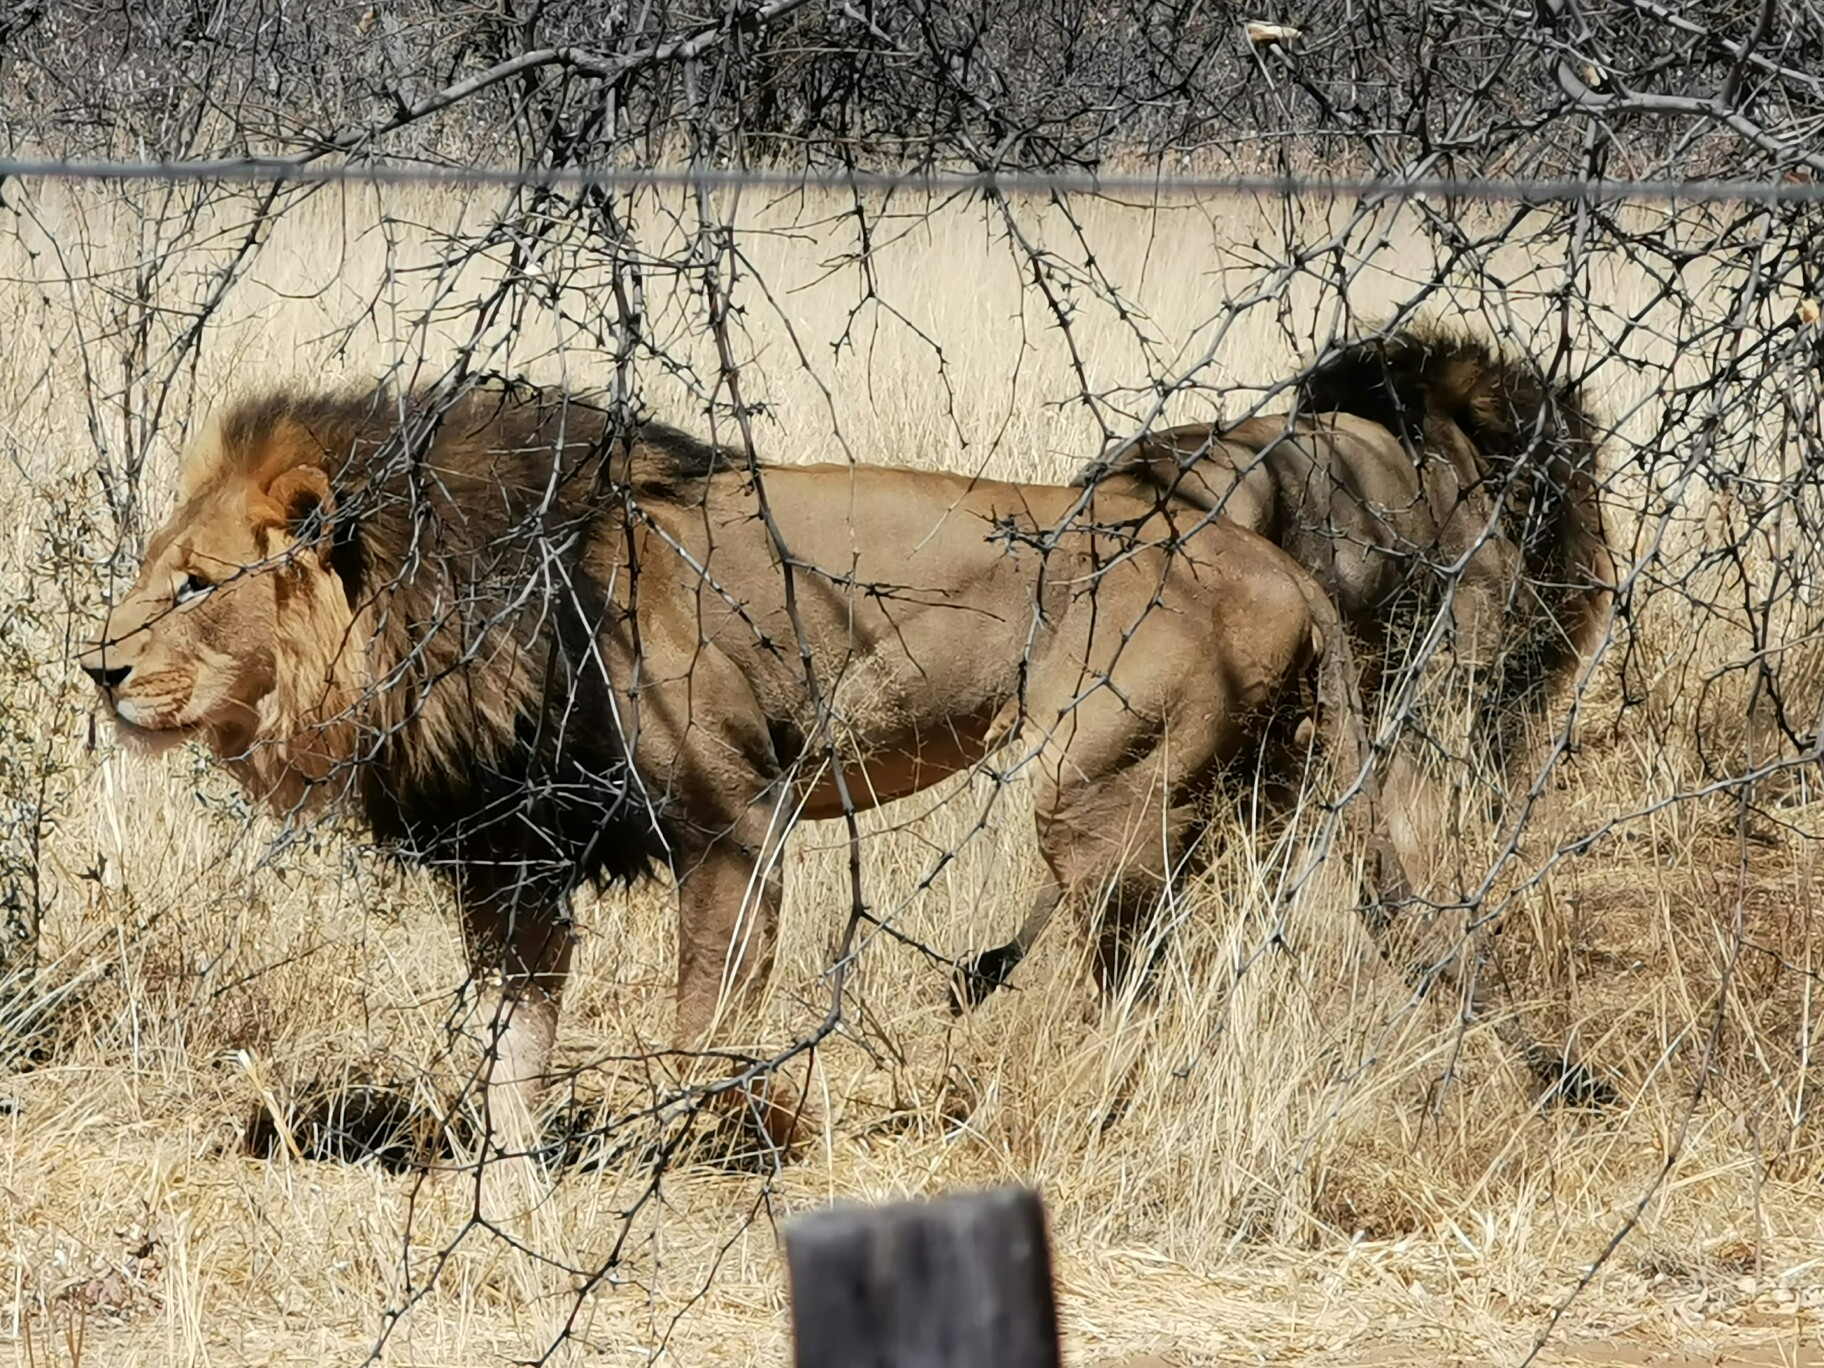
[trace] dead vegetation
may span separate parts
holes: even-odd
[[[1340,868],[1283,898],[1290,848],[1239,840],[1174,908],[1157,998],[1098,1006],[1063,934],[1020,970],[1014,991],[953,1022],[944,959],[1006,938],[1037,875],[1025,807],[979,780],[864,818],[864,876],[874,910],[902,936],[868,935],[839,1031],[799,1073],[825,1123],[804,1161],[770,1177],[610,1165],[561,1174],[533,1218],[529,1255],[478,1227],[462,1180],[243,1155],[246,1117],[306,1078],[406,1079],[436,1097],[464,1006],[448,994],[462,959],[443,890],[376,860],[349,828],[277,829],[187,750],[149,765],[92,731],[72,652],[166,500],[186,427],[251,378],[364,376],[445,358],[469,320],[438,316],[499,262],[438,274],[440,235],[487,219],[486,197],[325,191],[280,217],[182,365],[167,367],[157,328],[176,331],[246,227],[230,207],[146,285],[166,307],[150,336],[121,331],[123,283],[147,280],[130,204],[34,186],[0,251],[9,357],[0,471],[0,759],[7,955],[0,963],[0,1244],[8,1256],[0,1325],[20,1361],[351,1361],[388,1334],[388,1354],[441,1363],[561,1351],[610,1363],[784,1363],[783,1287],[773,1223],[803,1206],[1021,1179],[1042,1185],[1054,1218],[1066,1328],[1079,1362],[1146,1350],[1183,1362],[1358,1360],[1384,1348],[1514,1362],[1596,1262],[1556,1334],[1666,1343],[1756,1326],[1811,1337],[1824,1302],[1824,1138],[1816,1121],[1819,792],[1770,708],[1760,663],[1778,657],[1781,706],[1818,715],[1812,546],[1770,514],[1765,492],[1810,457],[1779,419],[1719,431],[1717,466],[1679,465],[1677,391],[1713,369],[1644,274],[1598,262],[1575,344],[1593,405],[1618,425],[1604,459],[1612,538],[1631,578],[1628,615],[1541,735],[1538,794],[1512,858],[1460,765],[1430,762],[1400,835],[1433,888],[1505,913],[1498,968],[1529,1012],[1614,1075],[1626,1102],[1611,1115],[1538,1108],[1517,1062],[1384,966],[1355,920]],[[744,360],[768,459],[875,459],[1063,481],[1102,445],[1104,422],[1151,408],[1146,376],[1195,374],[1164,406],[1171,421],[1234,415],[1294,369],[1342,314],[1326,275],[1296,274],[1256,306],[1235,304],[1276,267],[1257,246],[1270,205],[1018,208],[1033,239],[1094,258],[1129,310],[1086,288],[1074,297],[1070,343],[1100,406],[1085,404],[1056,314],[994,212],[962,205],[878,223],[869,294],[834,263],[844,206],[800,197],[745,205]],[[672,975],[667,889],[582,906],[582,956],[558,1049],[584,1101],[638,1109],[662,1083]],[[772,1025],[783,1044],[828,1010],[828,956],[847,904],[846,838],[830,823],[797,834]],[[1448,266],[1391,210],[1385,239],[1351,228],[1348,311],[1373,318]],[[1502,336],[1537,341],[1556,327],[1555,272],[1517,235],[1477,264],[1509,288],[1470,312]],[[555,312],[488,339],[492,359],[541,378],[600,378],[606,354],[587,319]],[[648,327],[670,355],[703,355],[695,300],[652,284]],[[1686,265],[1690,296],[1727,317],[1735,281],[1727,243]],[[695,375],[652,369],[645,394],[663,417],[700,425]],[[1769,291],[1750,324],[1778,336],[1801,301]],[[1301,206],[1300,240],[1329,232],[1322,206]],[[680,230],[655,202],[653,238]]]

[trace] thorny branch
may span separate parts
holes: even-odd
[[[414,0],[306,15],[174,2],[147,11],[0,4],[0,89],[10,147],[61,156],[278,157],[299,168],[339,158],[394,164],[523,166],[529,182],[439,230],[432,259],[388,268],[384,290],[405,296],[398,377],[438,396],[397,443],[406,470],[445,411],[484,375],[535,368],[597,380],[623,440],[663,389],[703,433],[735,432],[779,566],[817,734],[806,743],[840,790],[850,910],[814,1026],[718,1088],[736,1087],[861,1028],[844,975],[888,938],[921,952],[935,981],[964,949],[907,932],[906,914],[1003,815],[1026,752],[996,757],[972,817],[895,891],[867,885],[863,833],[840,753],[834,679],[818,677],[798,614],[798,592],[819,573],[797,560],[766,503],[766,367],[744,327],[756,294],[790,324],[791,298],[761,276],[740,197],[533,184],[537,173],[631,165],[850,172],[872,167],[1039,171],[1075,167],[1567,177],[1606,187],[1637,177],[1799,180],[1824,172],[1824,22],[1814,6],[1669,7],[1650,0],[1388,3],[1265,20],[1261,42],[1224,6],[771,0],[682,13],[670,4],[447,7]],[[1591,395],[1605,425],[1601,473],[1615,563],[1616,615],[1520,773],[1503,780],[1452,726],[1447,695],[1478,686],[1457,669],[1449,596],[1432,605],[1384,669],[1366,768],[1408,761],[1445,784],[1457,809],[1505,807],[1491,835],[1427,891],[1446,943],[1339,1080],[1303,1152],[1334,1122],[1450,962],[1480,971],[1478,933],[1512,923],[1606,846],[1649,841],[1667,812],[1700,823],[1726,807],[1741,868],[1679,1139],[1709,1090],[1750,932],[1749,885],[1757,831],[1813,841],[1801,809],[1824,753],[1824,507],[1819,492],[1824,218],[1817,204],[1484,206],[1383,197],[1338,205],[1290,195],[1211,248],[1199,327],[1168,337],[1138,302],[1145,280],[1122,278],[1101,204],[1060,196],[931,202],[855,189],[837,213],[821,200],[785,233],[854,232],[820,264],[854,276],[857,301],[833,353],[856,353],[864,316],[901,328],[932,354],[955,436],[972,387],[1006,387],[1009,407],[1088,415],[1088,436],[1050,468],[1061,478],[1197,406],[1229,423],[1286,410],[1300,378],[1241,350],[1250,335],[1311,361],[1344,336],[1438,316],[1465,319]],[[114,592],[158,498],[146,475],[207,404],[201,363],[259,271],[271,229],[310,197],[296,188],[124,187],[104,202],[60,198],[54,186],[4,186],[18,282],[61,297],[89,435],[88,470],[114,546],[99,558],[42,529],[70,602],[59,614],[0,603],[0,623],[29,624],[67,661],[74,617]],[[1035,377],[1023,352],[999,375],[963,374],[912,301],[892,299],[878,264],[950,214],[1002,243],[1030,294],[1031,330],[1060,339],[1062,374]],[[599,1163],[652,1163],[597,1249],[533,1251],[579,1280],[562,1339],[578,1332],[584,1300],[621,1277],[663,1212],[666,1173],[687,1154],[677,1119],[717,1089],[666,1090],[657,1049],[580,1065],[577,1080],[637,1063],[653,1074],[651,1104],[590,1117],[572,1138]],[[8,730],[46,688],[37,677],[0,729],[0,908],[36,937],[49,900],[43,847],[69,783],[67,759]],[[1655,772],[1654,788],[1600,814],[1550,811],[1588,749],[1627,746],[1677,725],[1700,738],[1701,775]],[[1315,883],[1285,841],[1261,858],[1268,910],[1224,978],[1227,993],[1293,946],[1289,910]],[[477,1215],[428,1259],[403,1240],[401,1291],[379,1340],[438,1282],[461,1242],[496,1229]],[[528,555],[512,611],[571,593],[543,550]],[[1468,563],[1415,544],[1391,551],[1453,587]],[[392,260],[417,228],[396,203],[372,226]],[[1105,363],[1090,328],[1129,343],[1138,371]],[[1220,1024],[1179,1073],[1215,1067]],[[994,443],[945,462],[980,469],[1004,454]],[[706,564],[685,566],[751,625]],[[1335,811],[1298,817],[1329,847]],[[4,450],[22,468],[32,439],[8,430]],[[0,995],[0,1053],[21,1015]],[[825,361],[793,331],[790,365]],[[1198,214],[1171,198],[1167,181],[1154,216]],[[903,586],[844,584],[886,598]]]

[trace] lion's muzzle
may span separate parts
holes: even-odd
[[[99,650],[84,655],[79,665],[102,691],[111,694],[123,684],[132,672],[132,666],[108,660]]]

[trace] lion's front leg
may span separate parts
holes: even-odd
[[[484,1053],[480,1077],[487,1153],[505,1155],[528,1152],[537,1142],[536,1112],[545,1088],[555,1039],[560,999],[572,954],[574,935],[566,901],[519,896],[493,896],[465,891],[462,910],[471,972],[481,991],[480,1020]]]
[[[743,1069],[742,1058],[764,1059],[757,1038],[766,985],[772,969],[781,892],[778,852],[784,833],[761,830],[748,842],[730,833],[679,868],[679,921],[676,1042],[680,1051],[698,1055],[693,1080],[715,1085]],[[800,1110],[799,1098],[781,1079],[765,1074],[743,1088],[719,1091],[717,1105],[740,1111],[782,1151],[791,1149]]]

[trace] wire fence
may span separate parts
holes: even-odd
[[[1816,1118],[1821,373],[1815,35],[1808,15],[1445,6],[1278,23],[1031,14],[778,3],[575,30],[579,14],[455,19],[400,5],[200,39],[174,17],[115,64],[120,113],[104,117],[63,16],[23,18],[26,56],[0,68],[17,156],[0,162],[0,299],[11,344],[0,538],[0,1053],[10,1069],[12,1336],[33,1348],[159,1326],[201,1354],[224,1320],[325,1355],[781,1362],[771,1221],[831,1197],[1025,1178],[1047,1189],[1076,1343],[1205,1354],[1369,1349],[1342,1303],[1418,1307],[1417,1283],[1451,1287],[1455,1344],[1528,1361],[1556,1338],[1766,1305],[1810,1324],[1824,1159]],[[1305,1268],[1316,1249],[1323,1285],[1198,1302],[1198,1279],[1134,1274],[1130,1250],[1185,1268]],[[1231,106],[1161,47],[1166,34],[1234,82]]]
[[[852,167],[829,170],[660,166],[532,168],[507,166],[328,163],[316,159],[247,157],[181,161],[121,161],[0,158],[0,178],[102,183],[131,182],[220,185],[348,185],[539,189],[761,189],[779,191],[1005,195],[1224,197],[1351,197],[1395,200],[1436,198],[1507,204],[1554,205],[1569,202],[1810,204],[1824,198],[1824,186],[1794,174],[1775,180],[1621,179],[1599,176],[1548,178],[1421,175],[1378,176],[1201,174],[1163,169],[1150,173],[1039,171],[943,172]]]

